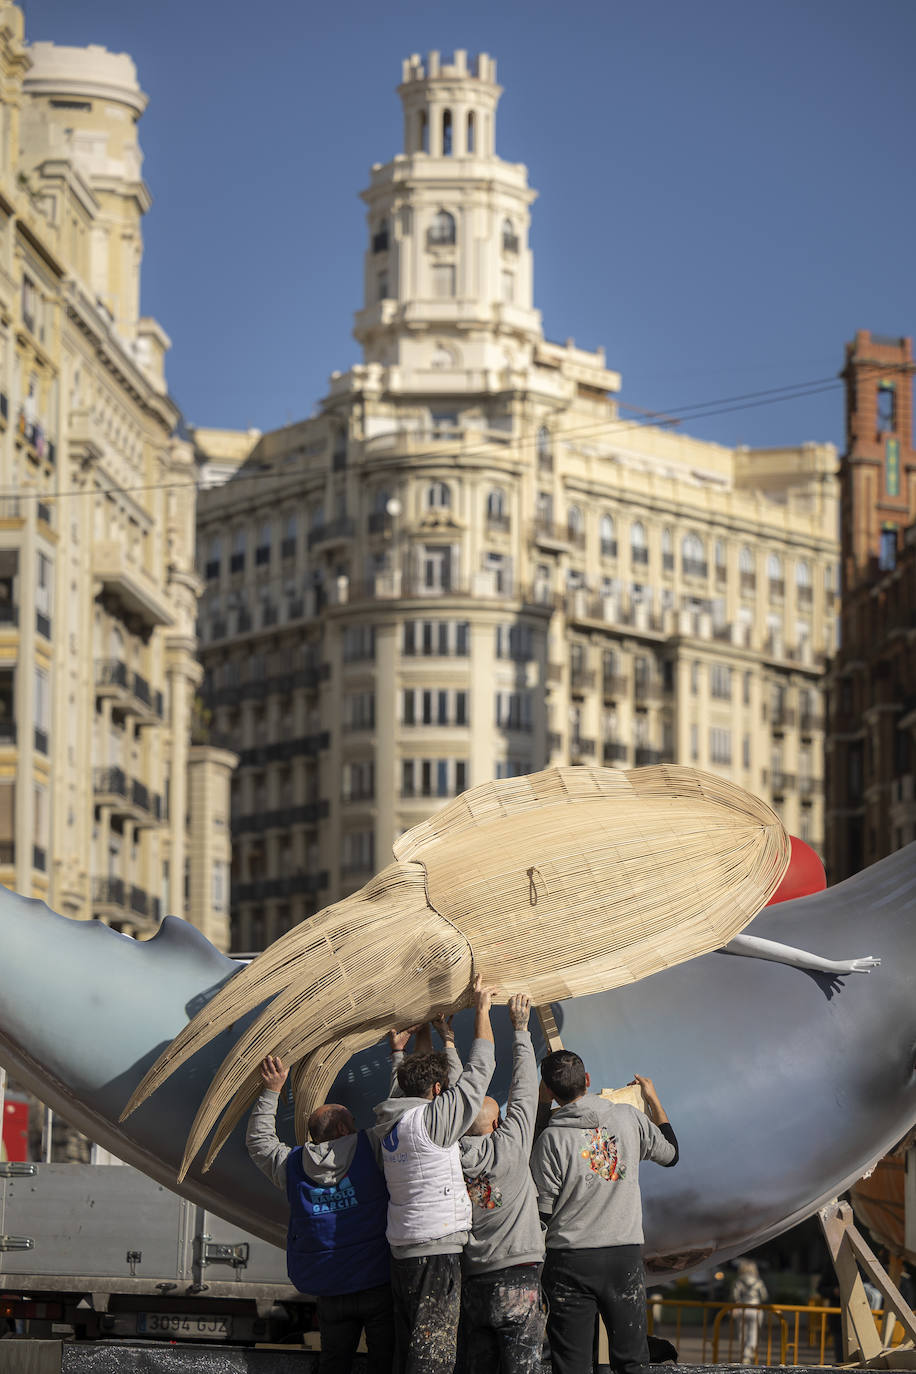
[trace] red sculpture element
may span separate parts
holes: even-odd
[[[823,862],[814,850],[805,842],[791,835],[791,854],[789,866],[779,886],[767,905],[771,905],[823,891],[827,885],[826,874]]]

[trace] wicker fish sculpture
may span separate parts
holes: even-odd
[[[473,788],[398,839],[393,862],[357,893],[329,907],[286,933],[225,986],[169,1045],[132,1094],[121,1120],[141,1104],[186,1060],[238,1018],[262,1008],[217,1072],[193,1122],[179,1178],[183,1176],[219,1119],[203,1168],[207,1169],[260,1090],[259,1061],[272,1052],[295,1064],[296,1119],[301,1138],[308,1115],[352,1054],[376,1042],[391,1024],[411,1024],[467,1005],[477,972],[509,993],[524,989],[539,1004],[611,989],[718,948],[745,927],[775,892],[789,864],[790,838],[772,809],[731,782],[688,767],[662,766],[630,771],[565,766]]]

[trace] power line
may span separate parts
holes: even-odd
[[[800,399],[842,389],[843,383],[834,375],[709,401],[692,403],[680,407],[649,411],[646,419],[623,424],[613,421],[566,431],[560,437],[562,442],[574,437],[615,437],[628,431],[652,427],[666,429],[690,419],[704,419],[741,410]],[[88,487],[60,492],[23,492],[19,490],[0,492],[0,499],[15,498],[20,500],[55,501],[84,496],[123,495],[162,490],[187,490],[192,487],[196,492],[218,489],[192,480],[126,486]],[[235,473],[229,482],[287,481],[302,471],[301,467],[290,467],[281,471],[274,469]],[[874,370],[886,374],[893,371],[910,371],[906,364],[876,364],[861,364],[858,371]],[[463,450],[461,457],[486,456],[492,452],[492,442]],[[411,455],[415,459],[441,460],[441,453],[432,450]],[[517,450],[529,449],[538,442],[536,436],[515,444]]]

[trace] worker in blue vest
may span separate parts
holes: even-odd
[[[287,1243],[287,1263],[290,1280],[299,1291],[316,1296],[321,1344],[319,1374],[349,1374],[362,1331],[366,1333],[368,1374],[391,1374],[394,1351],[394,1323],[386,1233],[388,1194],[379,1158],[379,1141],[357,1129],[352,1114],[345,1107],[331,1103],[316,1110],[308,1120],[309,1143],[294,1149],[282,1143],[276,1135],[276,1108],[289,1072],[278,1057],[268,1056],[261,1063],[263,1090],[250,1115],[245,1142],[252,1160],[277,1187],[285,1190],[291,1207]]]

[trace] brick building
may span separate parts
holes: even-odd
[[[829,673],[827,758],[826,853],[830,881],[841,880],[916,838],[913,768],[916,761],[916,457],[913,446],[912,376],[916,368],[910,338],[888,338],[861,330],[847,347],[843,377],[846,388],[846,445],[840,468],[842,605],[840,644]]]

